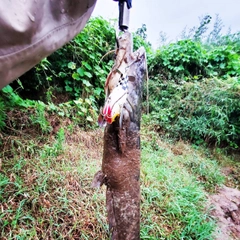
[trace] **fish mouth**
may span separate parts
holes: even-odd
[[[112,105],[108,102],[104,108],[103,107],[102,115],[105,120],[108,124],[112,124],[115,120],[120,114],[118,111],[116,114],[116,112],[112,110],[115,108],[117,103],[125,96],[126,96],[127,93],[125,91],[125,93],[118,97],[118,98]],[[108,99],[108,100],[109,101],[111,98]]]

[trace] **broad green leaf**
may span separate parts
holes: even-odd
[[[88,87],[92,86],[90,82],[86,80],[84,80],[82,81],[84,85]]]
[[[64,117],[65,113],[62,111],[61,111],[57,113],[59,114],[57,115]]]
[[[83,107],[80,107],[80,109],[83,113],[87,113],[87,108]]]
[[[74,100],[72,101],[76,104],[82,104],[83,103],[83,99],[81,98],[77,99],[79,100]]]
[[[86,98],[85,101],[87,104],[91,105],[91,103],[92,103],[90,99]]]
[[[77,71],[82,78],[84,76],[84,72],[85,72],[81,67],[77,69]]]
[[[66,77],[67,75],[67,74],[63,72],[59,72],[58,76],[62,78]]]
[[[72,62],[69,62],[68,64],[68,68],[72,69],[72,70],[76,69],[76,63]]]
[[[89,116],[85,119],[88,121],[93,122],[93,120],[91,116]]]
[[[225,67],[225,63],[221,63],[220,66],[221,69],[224,69]]]
[[[72,92],[73,90],[73,88],[68,86],[65,86],[66,91],[68,92]]]
[[[72,78],[76,80],[80,80],[79,74],[76,72],[75,71],[72,75]]]
[[[82,62],[82,63],[88,70],[92,70],[92,68],[87,62],[83,61]]]
[[[92,78],[92,74],[90,72],[86,72],[85,70],[84,75],[88,77],[88,78]]]
[[[103,90],[104,89],[99,88],[95,88],[97,89],[94,89],[94,95],[95,95],[99,96]]]

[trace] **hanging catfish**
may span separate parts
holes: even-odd
[[[140,240],[140,158],[141,154],[140,143],[140,131],[141,105],[144,80],[146,76],[146,59],[145,48],[141,48],[132,53],[132,38],[130,32],[124,32],[118,39],[119,47],[116,52],[117,53],[115,63],[107,78],[105,86],[106,99],[99,116],[99,121],[100,125],[105,125],[104,134],[104,145],[102,165],[102,169],[95,174],[92,184],[93,187],[99,187],[103,184],[107,185],[106,196],[106,201],[108,217],[110,237],[111,240]]]
[[[126,105],[127,100],[128,96],[128,81],[134,78],[134,72],[130,70],[131,65],[138,61],[143,54],[145,57],[145,49],[142,47],[135,53],[132,52],[132,38],[131,33],[126,32],[120,36],[117,40],[119,46],[116,51],[116,59],[113,67],[108,76],[106,80],[104,89],[105,89],[106,100],[105,101],[104,107],[100,109],[100,113],[98,119],[98,123],[100,127],[106,126],[107,123],[110,124],[115,121],[117,116],[121,121],[123,117],[123,109]]]

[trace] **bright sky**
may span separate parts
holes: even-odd
[[[213,23],[217,13],[222,20],[225,27],[222,32],[225,34],[230,26],[233,32],[240,31],[240,0],[163,0],[132,0],[132,6],[130,14],[130,31],[135,31],[143,25],[141,24],[146,24],[147,28],[147,40],[151,42],[154,47],[157,47],[159,42],[159,33],[162,31],[166,33],[169,41],[177,38],[185,27],[191,28],[199,25],[199,17],[209,14],[213,17]],[[118,18],[118,3],[112,0],[98,0],[92,16],[101,16],[105,19]]]

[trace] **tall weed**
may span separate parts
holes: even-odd
[[[239,84],[237,78],[231,78],[224,82],[217,79],[206,79],[201,81],[177,84],[173,81],[168,81],[160,80],[150,81],[150,92],[153,92],[150,96],[150,116],[147,116],[148,120],[155,130],[159,131],[166,135],[179,139],[190,140],[197,144],[207,143],[207,144],[233,148],[239,148],[240,138],[240,119]]]

